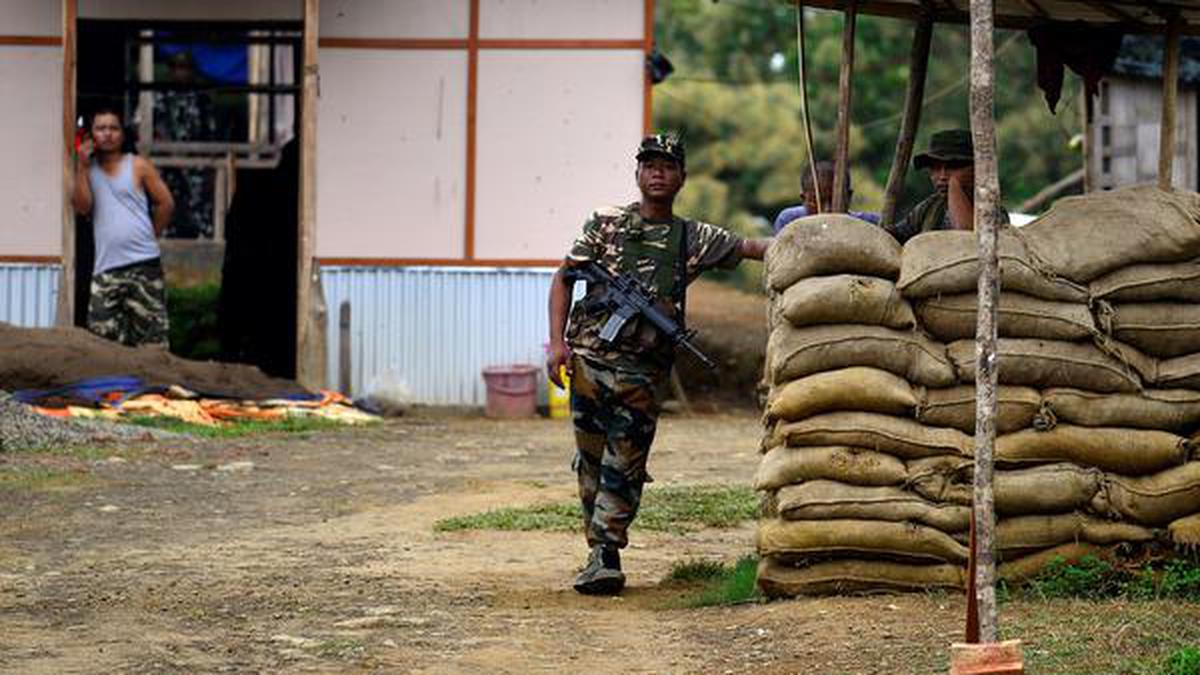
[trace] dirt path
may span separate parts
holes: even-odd
[[[731,562],[752,550],[752,527],[674,535],[637,532],[625,558],[631,588],[619,599],[582,598],[568,586],[585,552],[581,536],[563,533],[433,532],[435,520],[501,506],[572,500],[573,476],[568,469],[569,425],[547,420],[501,423],[472,419],[412,418],[371,429],[247,440],[167,443],[92,461],[82,479],[55,489],[0,489],[0,673],[398,672],[429,673],[926,673],[944,669],[944,647],[958,635],[963,608],[959,597],[925,595],[793,601],[702,609],[668,609],[681,590],[661,581],[673,563],[694,557]],[[747,482],[756,464],[757,420],[748,415],[665,419],[650,467],[659,484]]]

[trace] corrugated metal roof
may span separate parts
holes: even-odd
[[[362,395],[383,382],[404,382],[414,402],[441,405],[484,405],[486,394],[480,371],[486,366],[519,363],[543,364],[544,345],[548,335],[547,296],[553,268],[372,267],[329,266],[320,269],[327,310],[328,386],[335,389],[339,380],[339,306],[347,300],[351,307],[352,394]]]
[[[1161,12],[1179,12],[1179,17],[1188,24],[1183,32],[1200,35],[1200,0],[1156,0],[1152,2],[1144,0],[994,0],[997,27],[1023,29],[1044,21],[1082,21],[1101,24],[1124,24],[1126,32],[1164,32],[1166,23]],[[923,10],[921,0],[859,0],[857,13],[908,18],[919,16]],[[963,23],[969,16],[969,0],[937,0],[931,3],[937,21]],[[831,9],[844,9],[848,4],[847,0],[802,0],[803,5]]]
[[[60,265],[14,264],[0,264],[0,321],[18,326],[43,328],[54,326],[59,286]]]

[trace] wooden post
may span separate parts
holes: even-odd
[[[978,603],[980,641],[993,644],[998,639],[998,624],[995,581],[996,568],[994,532],[995,524],[993,485],[997,375],[997,305],[999,286],[997,247],[1000,198],[995,139],[994,104],[994,0],[970,0],[971,39],[970,90],[970,110],[974,147],[975,170],[974,220],[978,239],[980,275],[978,285],[976,408],[977,412],[975,441],[974,504],[976,543],[973,553],[976,563],[976,596]]]
[[[1166,21],[1167,29],[1163,71],[1163,85],[1160,135],[1159,178],[1159,187],[1164,190],[1171,190],[1174,160],[1176,151],[1176,117],[1181,28],[1183,23],[1177,15]]]
[[[349,300],[344,300],[339,307],[339,371],[338,375],[339,387],[339,392],[347,396],[351,396],[352,371],[351,318],[351,306]]]
[[[852,80],[854,61],[854,47],[858,0],[847,0],[846,5],[843,30],[842,57],[839,81],[840,96],[838,114],[837,143],[832,203],[831,211],[836,212],[845,212],[847,207],[849,140],[852,94]]]
[[[924,93],[933,26],[932,15],[926,10],[916,25],[910,56],[909,77],[902,122],[897,147],[885,192],[884,203],[881,215],[881,224],[886,227],[892,225],[895,221],[897,207],[904,185],[924,102]]]
[[[1092,97],[1088,95],[1087,88],[1083,87],[1080,92],[1080,98],[1081,104],[1080,109],[1083,122],[1083,155],[1084,159],[1083,166],[1084,173],[1083,180],[1083,192],[1087,194],[1095,190],[1097,165],[1100,160],[1100,156],[1097,151],[1099,145],[1095,137],[1094,111]],[[1105,95],[1102,91],[1101,96]]]
[[[829,195],[823,195],[816,167],[817,162],[813,137],[810,111],[807,92],[807,79],[805,33],[803,13],[804,9],[802,0],[796,0],[796,23],[798,64],[798,81],[804,138],[806,143],[807,157],[818,212],[823,212],[829,203]],[[801,177],[801,186],[804,184]]]
[[[319,287],[318,270],[314,269],[316,205],[316,162],[317,100],[319,95],[318,40],[319,0],[304,0],[303,77],[301,101],[299,214],[297,299],[297,351],[296,378],[302,385],[312,388],[325,386],[324,335],[319,328],[322,322],[318,312],[323,305],[316,296]]]
[[[72,196],[74,185],[75,164],[74,145],[77,112],[76,97],[76,48],[77,0],[62,0],[62,22],[62,179],[63,197],[62,201],[61,268],[58,299],[56,309],[56,325],[67,327],[74,325],[76,261],[75,253],[76,241],[76,225]]]

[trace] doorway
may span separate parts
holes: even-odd
[[[127,152],[138,152],[156,166],[174,196],[177,210],[160,243],[168,286],[172,351],[183,357],[255,364],[271,375],[289,378],[296,376],[299,148],[303,23],[295,21],[190,21],[78,19],[77,24],[77,124],[88,125],[92,111],[103,105],[124,112]],[[95,238],[89,220],[77,217],[74,258],[76,325],[86,325]]]

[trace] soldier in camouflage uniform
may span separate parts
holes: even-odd
[[[888,228],[901,245],[916,234],[936,230],[972,230],[974,226],[974,156],[971,132],[962,128],[937,132],[931,136],[929,151],[914,157],[915,169],[928,169],[935,192],[915,206],[900,220]],[[1002,210],[1001,222],[1008,222],[1008,214]]]
[[[157,240],[172,215],[175,200],[152,163],[142,157],[122,152],[124,133],[120,113],[110,108],[102,108],[93,114],[89,138],[80,146],[72,201],[77,214],[92,215],[95,245],[95,259],[88,316],[88,328],[97,335],[130,346],[149,344],[166,345],[168,324],[163,273]]]
[[[762,260],[767,240],[746,240],[721,228],[674,215],[672,205],[686,178],[684,146],[673,136],[657,135],[645,138],[638,150],[636,180],[643,199],[638,203],[595,210],[550,285],[550,344],[547,366],[550,378],[559,384],[560,367],[571,377],[571,396],[577,451],[572,465],[577,474],[587,542],[591,550],[588,560],[575,582],[575,590],[589,594],[618,594],[625,584],[618,550],[628,545],[627,531],[636,516],[644,483],[651,481],[646,469],[661,404],[661,395],[673,362],[674,346],[646,321],[630,320],[611,344],[598,337],[609,314],[594,301],[603,289],[589,287],[583,301],[570,308],[573,282],[565,276],[568,266],[594,261],[615,274],[631,275],[651,290],[668,313],[683,321],[685,286],[706,269],[735,267],[743,258]]]

